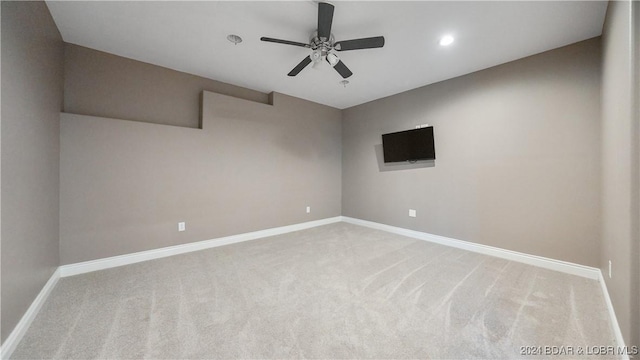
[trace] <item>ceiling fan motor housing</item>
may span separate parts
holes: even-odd
[[[311,48],[313,51],[312,60],[317,61],[321,60],[323,58],[327,55],[329,51],[333,49],[334,43],[334,35],[330,33],[330,37],[325,40],[317,36],[317,30],[313,35],[310,41]],[[315,55],[317,53],[321,54],[317,59]]]

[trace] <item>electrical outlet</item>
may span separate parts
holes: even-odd
[[[311,208],[312,207],[308,206],[306,208],[306,213],[310,213],[311,212]]]
[[[184,222],[179,222],[178,225],[178,231],[181,232],[186,230],[186,223]]]
[[[417,217],[416,210],[413,209],[409,209],[409,217],[414,217],[415,219],[416,215]]]
[[[608,262],[608,272],[609,278],[612,278],[612,262],[610,259]]]

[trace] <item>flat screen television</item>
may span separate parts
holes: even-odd
[[[405,131],[384,134],[382,135],[384,163],[408,161],[427,160],[433,160],[436,158],[435,153],[435,148],[433,127],[423,127],[425,128],[413,129]]]

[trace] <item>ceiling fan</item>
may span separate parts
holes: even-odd
[[[261,41],[277,43],[303,47],[311,49],[312,53],[306,57],[288,73],[288,76],[295,76],[313,61],[316,64],[324,59],[345,79],[349,77],[353,74],[349,69],[332,50],[339,51],[344,51],[384,47],[385,40],[383,36],[355,39],[334,42],[334,36],[331,31],[334,9],[334,5],[324,2],[318,2],[318,18],[317,29],[313,34],[308,44],[299,42],[278,39],[266,37],[261,37]]]

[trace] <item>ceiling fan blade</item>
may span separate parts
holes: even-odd
[[[353,74],[347,66],[340,60],[336,58],[337,62],[333,67],[342,77],[346,79],[347,78],[353,75]],[[332,63],[331,62],[327,57],[326,61],[330,64]]]
[[[334,67],[335,70],[345,79],[349,77],[353,74],[347,66],[340,60]]]
[[[312,62],[311,58],[312,57],[308,56],[302,60],[297,66],[288,73],[288,76],[295,76],[301,71],[308,65]]]
[[[385,40],[383,36],[374,37],[357,39],[349,40],[339,41],[334,44],[334,49],[338,51],[356,50],[360,49],[379,48],[384,46]]]
[[[317,36],[320,38],[325,38],[326,41],[330,38],[333,16],[334,10],[334,6],[328,3],[320,2],[318,5],[318,19]]]
[[[277,43],[289,45],[291,45],[303,47],[310,48],[310,45],[308,44],[292,41],[272,38],[266,37],[261,37],[260,39],[261,41]]]

